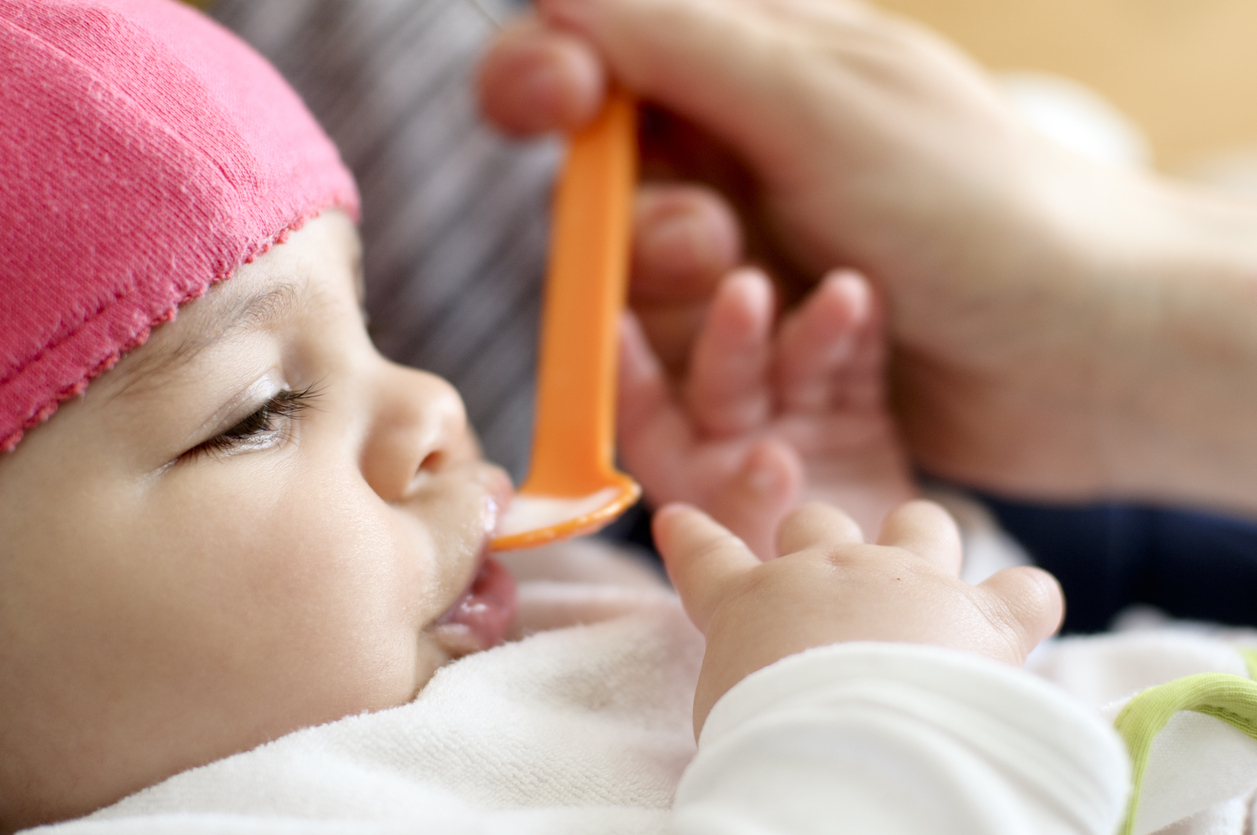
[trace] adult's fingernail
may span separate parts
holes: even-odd
[[[551,126],[555,118],[561,116],[564,88],[562,74],[551,61],[538,61],[534,67],[529,68],[521,85],[521,102],[525,102],[530,118],[545,126]]]
[[[679,253],[687,254],[701,246],[701,222],[689,212],[679,212],[668,216],[649,229],[647,241],[651,247],[662,250],[668,255],[674,257]]]
[[[724,266],[723,252],[717,242],[713,241],[713,233],[705,218],[693,212],[678,212],[659,221],[643,230],[641,254],[649,260],[651,268],[665,274],[690,278],[700,276],[718,276]],[[707,296],[710,290],[706,285],[693,288],[696,295]],[[673,287],[670,292],[675,296],[677,288]]]

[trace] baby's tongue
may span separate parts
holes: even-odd
[[[488,557],[481,566],[468,590],[441,619],[434,634],[448,653],[455,657],[490,648],[502,642],[515,619],[517,608],[516,583],[510,572],[492,557]]]

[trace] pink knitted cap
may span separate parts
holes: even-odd
[[[325,208],[341,207],[357,219],[359,196],[335,148],[295,94],[266,61],[230,33],[175,0],[0,0],[0,450],[11,450],[24,434],[146,338],[154,325],[174,317],[178,304],[199,296]]]

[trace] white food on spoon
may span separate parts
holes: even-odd
[[[525,532],[555,526],[593,513],[613,503],[621,492],[619,488],[613,486],[604,488],[588,495],[572,497],[556,497],[527,494],[516,495],[512,500],[496,532],[497,537],[511,536]]]

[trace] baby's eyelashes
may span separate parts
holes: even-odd
[[[224,454],[268,448],[283,442],[290,434],[291,422],[301,413],[310,407],[321,393],[312,385],[300,390],[284,389],[278,392],[253,412],[229,428],[204,441],[183,454],[180,459],[189,460],[209,454]]]

